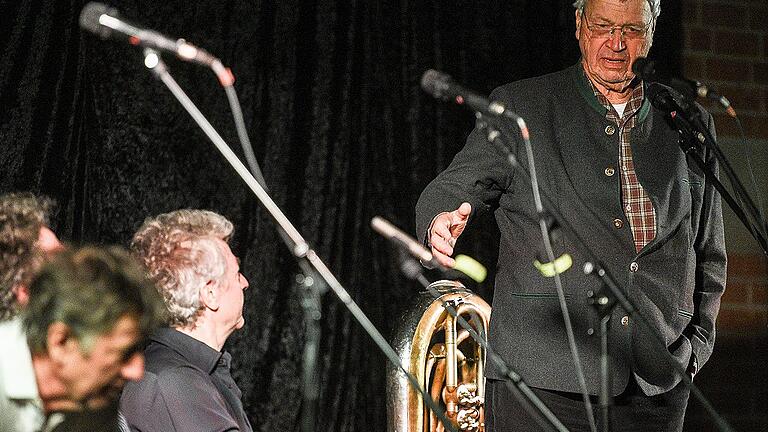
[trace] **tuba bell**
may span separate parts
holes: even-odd
[[[460,316],[466,320],[480,336],[486,338],[491,307],[485,301],[458,282],[442,280],[429,285],[441,294],[437,300],[428,291],[420,292],[412,308],[405,312],[394,333],[392,344],[404,369],[411,373],[460,432],[484,432],[484,374],[485,352],[474,340],[443,307],[444,302],[454,307]],[[413,389],[400,369],[388,363],[387,370],[388,432],[437,432],[445,430],[436,415],[428,410],[419,393]]]

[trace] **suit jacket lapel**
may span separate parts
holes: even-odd
[[[582,203],[599,219],[606,219],[606,210],[617,214],[623,214],[621,203],[620,173],[617,165],[619,148],[615,135],[607,136],[604,128],[610,124],[605,118],[605,110],[595,98],[578,64],[573,70],[572,77],[575,85],[569,88],[574,93],[562,95],[564,100],[575,100],[583,102],[567,106],[570,110],[556,120],[557,142],[565,172]],[[690,185],[687,178],[677,178],[669,173],[687,172],[685,156],[678,146],[668,144],[677,140],[677,131],[667,125],[661,113],[651,108],[647,99],[638,113],[638,125],[632,130],[631,141],[635,170],[639,180],[653,202],[657,218],[657,236],[652,244],[665,238],[691,213]],[[615,174],[609,178],[615,183],[614,189],[607,194],[604,185],[608,177],[605,173],[605,168],[614,168]]]
[[[563,95],[563,101],[571,100],[575,103],[564,104],[562,115],[556,120],[557,144],[566,174],[581,202],[600,220],[606,218],[606,210],[618,215],[621,210],[618,166],[618,145],[605,132],[605,127],[610,124],[605,118],[605,108],[600,105],[586,82],[580,65],[576,65],[571,76],[574,85],[570,87],[572,94]],[[613,190],[606,191],[606,181],[616,184]],[[612,176],[606,176],[606,168],[614,171]]]
[[[690,186],[688,177],[677,177],[669,173],[688,173],[685,155],[678,146],[669,144],[676,142],[678,134],[676,130],[667,126],[662,114],[653,109],[645,121],[639,124],[632,133],[631,140],[635,170],[639,180],[653,202],[657,219],[657,234],[654,243],[662,240],[675,230],[678,225],[691,213],[691,205]]]

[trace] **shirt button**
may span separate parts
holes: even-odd
[[[634,272],[638,271],[639,267],[638,263],[636,262],[631,262],[630,266],[629,267],[630,271],[634,273]]]
[[[605,175],[610,177],[614,175],[615,173],[615,169],[612,167],[606,167],[604,171]]]
[[[629,322],[629,317],[627,316],[623,316],[621,319],[621,324],[624,326],[628,326]]]
[[[617,218],[613,220],[613,226],[618,229],[619,229],[623,227],[623,222],[621,219]]]
[[[605,127],[605,130],[604,130],[607,135],[611,136],[615,134],[616,130],[615,126],[611,125],[609,125]]]

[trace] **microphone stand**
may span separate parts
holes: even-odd
[[[611,315],[616,303],[615,297],[611,295],[606,282],[603,282],[600,289],[596,292],[589,291],[588,295],[591,300],[592,305],[600,319],[599,335],[600,353],[600,359],[599,357],[601,383],[600,387],[599,402],[598,404],[602,423],[602,431],[609,432],[611,428],[610,423],[610,408],[612,404],[611,389],[612,380],[609,367],[610,354],[608,342],[608,336],[610,328],[610,321]],[[591,263],[587,263],[590,265],[585,266],[585,273],[591,274],[592,270]]]
[[[320,321],[322,317],[321,306],[321,294],[320,289],[315,288],[314,278],[305,274],[300,273],[295,276],[296,289],[302,295],[301,305],[304,312],[305,332],[305,343],[302,357],[303,375],[302,379],[304,399],[302,409],[302,431],[306,432],[315,430],[315,422],[320,390],[320,382],[317,367],[321,332]]]
[[[421,395],[428,407],[436,414],[447,430],[457,432],[455,427],[438,408],[412,375],[403,368],[396,353],[344,288],[267,193],[172,77],[157,51],[146,47],[144,51],[144,64],[156,77],[160,79],[188,112],[219,151],[251,190],[276,223],[279,234],[295,258],[306,278],[312,278],[312,283],[307,284],[305,279],[302,283],[315,292],[311,295],[317,298],[330,288],[390,361],[401,369],[410,383]],[[302,427],[305,432],[313,431],[315,418],[303,420]],[[313,394],[312,391],[305,400],[305,409],[309,409],[314,402],[311,398]],[[316,356],[305,351],[305,360],[313,360],[316,364]],[[319,308],[311,307],[313,320],[317,321],[315,314],[319,314]],[[307,384],[319,386],[316,379],[305,379]]]
[[[663,90],[657,90],[650,98],[653,105],[667,114],[670,121],[677,129],[680,135],[678,143],[682,150],[704,173],[707,180],[711,182],[722,197],[759,244],[765,254],[768,255],[768,243],[766,239],[768,228],[761,212],[751,198],[714,137],[704,123],[700,112],[685,96],[681,95],[682,103],[678,103],[671,91]],[[697,152],[705,145],[715,156],[734,189],[737,197],[742,204],[737,203],[733,196],[726,189],[715,173],[711,164],[707,164]]]
[[[654,339],[667,355],[668,362],[697,399],[701,402],[706,411],[710,413],[720,430],[730,432],[735,431],[723,417],[719,415],[711,404],[687,375],[686,369],[675,361],[671,356],[662,337],[657,330],[650,325],[648,319],[638,309],[632,300],[625,295],[625,290],[619,286],[613,277],[569,222],[567,218],[561,214],[554,203],[544,190],[541,190],[541,197],[547,213],[571,236],[587,258],[584,268],[585,273],[593,275],[600,279],[602,288],[594,298],[596,303],[602,308],[609,311],[618,303],[624,310],[631,317],[649,330]],[[533,181],[528,171],[521,167],[516,157],[503,140],[506,118],[486,118],[486,121],[480,121],[485,117],[481,115],[478,122],[478,128],[486,130],[486,139],[506,156],[508,163],[530,181]],[[606,351],[601,354],[601,371],[608,376],[607,321],[604,326],[602,322],[610,318],[610,311],[606,316],[604,310],[601,314],[601,331],[605,331],[605,336],[601,336],[601,344],[605,344]],[[602,416],[610,420],[608,410],[610,398],[610,389],[606,382],[601,382],[601,392],[600,399]],[[609,422],[603,425],[604,430],[609,430]],[[516,136],[507,132],[507,136]]]

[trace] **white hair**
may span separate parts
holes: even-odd
[[[651,12],[653,20],[656,20],[660,14],[661,10],[660,9],[660,0],[646,0],[650,7]],[[578,10],[583,14],[586,4],[588,0],[575,0],[573,3],[574,8]]]
[[[200,298],[200,291],[210,281],[220,283],[226,272],[226,259],[216,240],[227,241],[233,230],[233,226],[226,218],[213,212],[201,210],[179,210],[147,219],[134,236],[131,245],[134,252],[144,264],[150,277],[163,297],[169,313],[170,325],[186,327],[194,324],[203,307]]]

